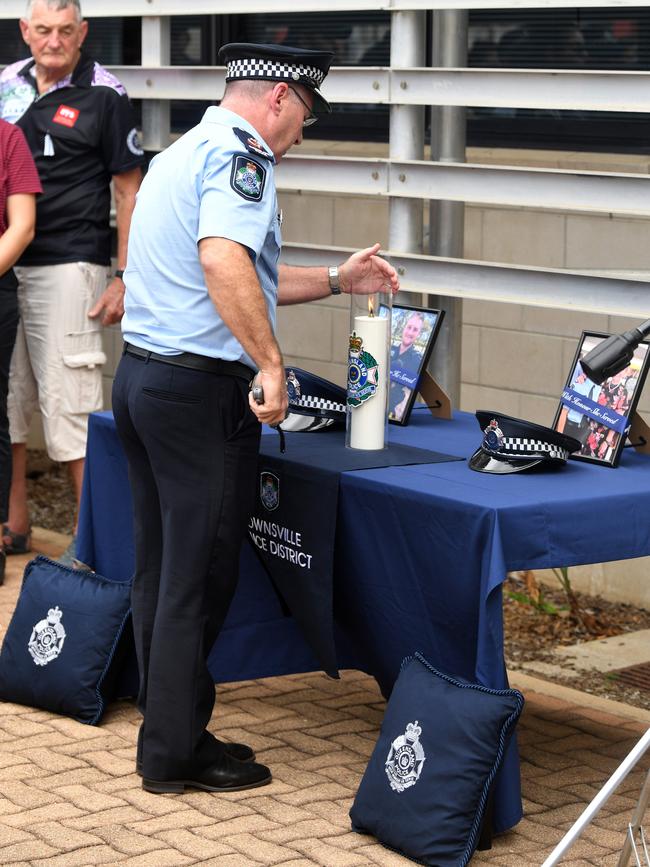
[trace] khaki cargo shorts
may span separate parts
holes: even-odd
[[[8,410],[12,443],[26,443],[34,411],[40,408],[47,451],[51,459],[57,461],[70,461],[85,457],[88,414],[102,408],[102,366],[107,360],[102,348],[102,331],[100,320],[89,319],[87,315],[107,285],[107,267],[83,262],[56,265],[14,267],[19,282],[18,293],[20,319],[10,370]]]

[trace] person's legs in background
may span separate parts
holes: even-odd
[[[14,458],[14,468],[7,525],[4,535],[5,544],[18,550],[28,547],[30,525],[26,483],[26,445],[33,412],[40,406],[47,453],[52,460],[67,463],[75,493],[78,510],[81,494],[86,443],[88,414],[103,408],[101,367],[105,360],[102,345],[101,326],[86,316],[105,286],[106,272],[105,267],[84,263],[70,263],[62,265],[16,268],[19,283],[18,296],[21,318],[21,325],[11,366],[8,407]]]
[[[18,306],[15,288],[4,287],[0,278],[0,525],[7,521],[9,493],[12,474],[12,457],[7,414],[7,399],[10,363],[18,325]],[[1,537],[0,539],[0,583],[4,581],[5,563],[5,553]]]

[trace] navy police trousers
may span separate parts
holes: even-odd
[[[134,509],[135,569],[132,596],[134,630],[140,680],[138,706],[144,718],[141,741],[143,777],[157,780],[183,779],[219,762],[224,746],[206,730],[214,705],[214,684],[206,662],[227,613],[236,586],[240,549],[254,501],[260,426],[248,405],[248,382],[241,377],[185,368],[124,354],[119,365],[113,388],[113,408],[117,429],[127,457]]]

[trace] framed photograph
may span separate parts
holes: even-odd
[[[444,316],[443,310],[397,305],[392,305],[389,404],[389,421],[396,424],[406,425],[417,396],[417,387],[420,376],[425,369]],[[388,316],[388,309],[382,305],[379,310],[379,316]]]
[[[583,332],[560,401],[553,424],[557,431],[572,436],[581,443],[580,451],[572,454],[571,458],[614,467],[618,465],[628,432],[646,377],[650,356],[648,343],[640,343],[627,367],[598,385],[587,377],[579,363],[582,358],[609,335],[591,332]]]

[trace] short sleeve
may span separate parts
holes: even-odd
[[[120,174],[145,164],[144,152],[139,142],[133,109],[129,99],[125,92],[121,94],[109,88],[105,88],[104,95],[106,101],[101,122],[101,140],[100,145],[103,156],[103,160],[108,172],[112,175]]]
[[[43,191],[34,162],[33,158],[22,130],[16,126],[12,126],[6,153],[7,196],[24,193],[39,193]]]
[[[206,161],[201,184],[199,221],[197,242],[206,237],[223,237],[248,247],[256,260],[263,247],[271,224],[276,215],[277,205],[272,164],[263,158],[235,150],[214,148],[210,152]]]

